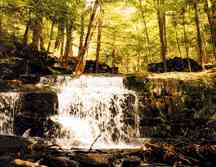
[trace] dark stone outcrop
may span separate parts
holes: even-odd
[[[0,44],[0,79],[8,80],[19,79],[21,75],[36,75],[41,76],[55,74],[71,74],[73,71],[75,66],[75,62],[73,58],[72,58],[66,63],[70,66],[67,68],[63,67],[63,66],[59,61],[58,59],[52,56],[51,57],[49,52],[43,51],[39,51],[34,49],[29,45],[24,45],[17,41],[12,41],[10,46],[5,45],[7,44],[1,43]],[[38,80],[37,79],[32,82],[34,83]],[[33,79],[35,78],[31,78],[31,80]]]
[[[57,96],[55,93],[51,92],[28,92],[26,93],[22,93],[20,99],[20,105],[19,110],[15,117],[14,124],[14,133],[18,135],[23,135],[24,132],[29,129],[29,135],[32,136],[39,136],[41,137],[45,135],[46,131],[48,131],[50,126],[50,123],[49,116],[56,114],[57,114],[58,106],[58,101]]]
[[[117,74],[118,72],[118,68],[116,67],[111,68],[111,67],[104,63],[99,63],[98,68],[97,74],[98,73],[113,73]],[[92,60],[87,60],[86,63],[84,71],[86,73],[95,73],[96,71],[96,61]]]
[[[136,91],[139,102],[139,106],[138,110],[140,117],[140,133],[142,137],[166,137],[183,136],[189,139],[196,140],[204,139],[213,140],[215,136],[213,132],[216,130],[215,121],[211,120],[216,116],[216,102],[215,104],[216,96],[216,89],[214,85],[214,80],[207,82],[207,80],[182,80],[171,78],[147,78],[139,79],[135,77],[128,77],[125,81],[127,87]],[[209,133],[210,130],[213,133]]]
[[[194,72],[202,71],[202,67],[195,61],[193,59],[187,58],[183,58],[175,57],[175,58],[167,60],[167,72],[171,72],[175,71],[180,72],[189,72],[191,67],[191,71]],[[150,72],[160,73],[164,72],[164,69],[163,62],[159,62],[161,63],[154,63],[148,64],[147,70]]]

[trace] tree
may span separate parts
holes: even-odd
[[[193,1],[193,5],[195,13],[195,20],[197,35],[197,42],[198,48],[197,48],[199,57],[200,65],[201,63],[203,70],[204,68],[204,59],[203,46],[202,37],[201,39],[200,24],[199,13],[198,6],[198,2],[199,1],[195,0]]]
[[[96,69],[95,69],[97,73],[99,69],[99,61],[100,55],[101,43],[101,39],[102,29],[103,21],[102,14],[101,14],[98,19],[98,28],[97,37],[97,41],[96,56],[96,62],[95,60],[96,64],[96,67],[95,65]]]
[[[164,5],[164,0],[154,0],[155,2],[156,9],[157,13],[158,20],[159,32],[160,39],[161,51],[161,56],[164,66],[164,70],[166,73],[167,69],[167,47],[166,30],[166,19]]]
[[[64,61],[66,62],[69,56],[70,51],[71,53],[72,45],[72,39],[73,21],[69,19],[67,22],[66,27],[66,39],[65,52],[63,58],[63,63]]]
[[[215,19],[216,20],[214,16],[214,13],[216,13],[215,11],[216,11],[214,8],[215,8],[213,4],[212,3],[212,8],[209,7],[209,1],[207,0],[205,0],[205,4],[204,8],[206,9],[204,9],[206,13],[208,18],[209,28],[210,28],[211,40],[213,48],[213,54],[216,59],[216,23]],[[214,5],[216,3],[215,1]]]
[[[79,54],[78,56],[79,60],[76,66],[75,71],[76,74],[82,74],[84,70],[85,64],[85,54],[87,50],[89,45],[89,41],[91,36],[93,26],[93,22],[94,22],[97,10],[99,6],[99,0],[95,0],[91,13],[88,26],[86,35],[85,40],[83,44],[81,44],[81,51],[80,49]]]
[[[141,14],[144,26],[144,30],[146,39],[147,48],[148,52],[148,56],[150,56],[151,55],[150,44],[149,32],[148,31],[147,24],[144,13],[142,2],[142,0],[139,0],[139,7]]]

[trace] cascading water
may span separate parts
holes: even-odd
[[[13,135],[14,130],[14,117],[16,108],[18,103],[19,97],[20,96],[19,93],[15,92],[3,92],[1,93],[0,94],[0,134],[3,135]]]
[[[61,124],[65,133],[57,139],[57,143],[68,148],[75,146],[82,147],[90,147],[94,145],[94,148],[127,147],[125,143],[129,142],[129,137],[135,137],[137,132],[136,125],[137,120],[134,120],[136,116],[136,96],[134,92],[124,88],[123,77],[115,76],[117,77],[97,76],[80,76],[64,83],[60,88],[58,95],[59,107],[59,114],[54,119]]]

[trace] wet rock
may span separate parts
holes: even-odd
[[[140,167],[141,165],[141,159],[140,159],[137,157],[129,157],[131,158],[127,158],[123,160],[122,167]]]
[[[14,124],[15,134],[19,135],[23,135],[26,131],[26,130],[30,129],[30,133],[29,131],[30,136],[39,136],[41,137],[45,135],[45,132],[49,129],[46,129],[50,126],[49,124],[48,117],[52,115],[57,114],[58,106],[58,99],[56,94],[52,92],[26,92],[21,95],[20,100],[20,106],[19,111],[16,115],[15,117]]]
[[[14,159],[14,157],[7,155],[3,155],[5,156],[0,156],[0,166],[3,167],[7,167],[11,166]]]
[[[21,80],[23,84],[35,84],[39,82],[40,81],[40,77],[38,75],[32,74],[24,74],[19,76],[20,80],[20,82]]]
[[[205,124],[210,128],[212,128],[216,129],[216,121],[214,120],[210,120]]]
[[[52,92],[48,92],[44,91],[45,92],[27,92],[22,94],[21,99],[22,103],[20,104],[22,105],[21,108],[22,112],[28,112],[31,114],[40,116],[45,117],[50,115],[57,114],[58,100],[56,93]]]
[[[70,160],[69,158],[65,157],[47,157],[43,160],[42,160],[41,164],[45,165],[49,167],[80,167],[80,163],[78,163],[78,162],[74,160]]]
[[[6,82],[2,80],[0,80],[0,90],[2,90],[3,91],[12,89],[12,87]]]
[[[6,136],[0,135],[0,155],[2,156],[9,155],[15,155],[17,157],[25,158],[25,157],[29,152],[29,146],[33,143],[29,140],[21,137],[11,136]]]

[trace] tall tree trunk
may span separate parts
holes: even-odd
[[[80,55],[80,53],[83,47],[84,35],[84,20],[85,22],[84,17],[84,13],[85,15],[84,11],[81,15],[80,20],[80,37],[79,46],[79,50],[78,55]]]
[[[112,63],[111,62],[113,69],[115,67],[116,61],[116,41],[117,31],[114,31],[112,35],[112,51],[111,55]],[[105,62],[107,62],[109,58],[108,55]]]
[[[157,13],[158,19],[159,33],[161,49],[161,56],[164,66],[164,70],[166,73],[167,69],[167,47],[166,30],[166,18],[164,8],[164,0],[157,0]]]
[[[193,5],[195,13],[195,20],[197,35],[197,41],[198,49],[199,61],[203,69],[204,69],[204,60],[203,45],[201,36],[200,27],[200,21],[199,16],[198,5],[198,1],[196,0],[194,0],[194,4]]]
[[[181,57],[182,57],[181,49],[178,36],[177,27],[176,25],[175,28],[175,32],[176,42],[178,49],[180,58]]]
[[[2,20],[3,16],[3,12],[1,10],[0,15],[0,36],[3,31],[3,25]]]
[[[216,29],[216,23],[214,26],[213,18],[214,20],[213,15],[213,13],[209,6],[208,0],[205,0],[205,8],[204,6],[205,10],[206,14],[207,14],[208,20],[211,36],[211,40],[213,48],[213,54],[216,59],[216,48],[215,50],[216,46],[216,37],[215,33]],[[216,4],[216,1],[215,2]]]
[[[51,51],[50,50],[51,44],[52,38],[53,40],[54,30],[55,23],[56,22],[52,21],[50,32],[49,36],[49,40],[47,48],[47,52]]]
[[[96,74],[98,72],[99,68],[99,61],[100,55],[101,41],[102,27],[103,22],[102,17],[103,16],[100,16],[98,22],[98,27],[97,38],[97,42],[96,57],[96,63],[95,61],[96,65],[95,63],[96,67],[95,65],[96,70],[95,68]]]
[[[213,33],[214,41],[214,45],[216,49],[216,0],[210,0],[212,5],[211,8],[212,17],[211,15],[212,24]]]
[[[70,51],[71,53],[72,45],[72,34],[73,30],[72,32],[73,28],[73,21],[69,20],[66,27],[66,39],[65,52],[63,58],[63,62],[66,62],[68,59]]]
[[[201,36],[203,43],[203,52],[204,60],[205,62],[209,62],[209,58],[211,58],[207,56],[207,46],[206,39],[204,31],[204,27],[201,27]]]
[[[41,18],[38,16],[34,22],[33,29],[32,45],[33,48],[37,50],[40,50],[40,42],[42,31],[42,18]]]
[[[76,74],[80,74],[83,73],[85,66],[85,62],[84,57],[89,44],[89,41],[91,36],[91,32],[93,25],[94,20],[96,15],[96,12],[99,6],[99,0],[96,0],[94,3],[94,4],[90,18],[87,31],[85,39],[83,46],[80,51],[78,56],[79,60],[79,61],[76,66],[75,71]]]
[[[0,36],[2,34],[3,30],[2,18],[0,14]]]
[[[58,23],[58,30],[56,39],[55,44],[55,49],[59,49],[60,45],[61,47],[63,42],[64,44],[64,37],[65,23],[62,21]]]
[[[147,24],[144,13],[143,9],[142,0],[139,0],[139,5],[141,13],[144,26],[146,39],[148,54],[149,58],[151,54],[150,45],[150,41],[149,34],[147,26]]]
[[[191,65],[189,59],[189,48],[188,41],[189,43],[187,34],[186,29],[185,14],[185,8],[182,10],[184,10],[183,13],[183,24],[184,38],[185,51],[188,65],[188,68],[191,73],[192,69],[191,71]]]

